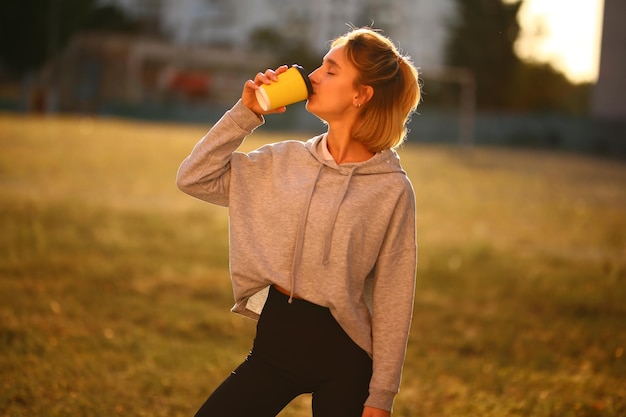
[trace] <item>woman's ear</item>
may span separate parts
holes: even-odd
[[[359,88],[359,92],[357,100],[360,105],[362,105],[368,102],[372,97],[374,92],[373,87],[372,87],[368,85],[364,85]]]

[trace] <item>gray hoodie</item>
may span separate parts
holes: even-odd
[[[195,147],[179,168],[177,184],[182,191],[200,199],[229,208],[230,234],[230,269],[235,302],[232,311],[257,319],[262,310],[270,284],[277,284],[299,297],[328,308],[347,334],[373,358],[373,372],[366,406],[390,410],[399,388],[412,314],[416,268],[415,200],[412,186],[394,150],[385,150],[362,162],[337,165],[328,152],[324,134],[305,141],[287,141],[266,145],[250,153],[236,152],[246,136],[264,122],[239,101],[213,127]]]

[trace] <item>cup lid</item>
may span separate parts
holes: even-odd
[[[301,75],[305,83],[307,89],[308,95],[309,97],[313,92],[313,88],[310,80],[308,75],[302,66],[298,65],[299,64],[294,64],[293,67],[297,68]]]

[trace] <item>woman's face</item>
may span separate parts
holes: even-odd
[[[349,114],[355,114],[355,100],[358,95],[358,91],[355,87],[355,80],[357,76],[357,70],[348,60],[344,52],[344,46],[338,46],[331,49],[324,58],[321,66],[311,73],[309,77],[313,87],[313,92],[306,105],[307,110],[321,119],[329,123],[344,118]]]

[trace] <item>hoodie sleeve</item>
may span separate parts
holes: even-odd
[[[417,254],[415,219],[415,198],[410,184],[399,200],[392,216],[381,252],[376,265],[374,280],[372,322],[373,352],[373,374],[370,383],[370,394],[365,405],[383,409],[391,410],[395,396],[399,389],[412,317],[416,276]]]
[[[176,184],[180,190],[192,196],[208,202],[223,206],[228,206],[229,196],[230,170],[230,163],[233,152],[240,146],[246,136],[247,136],[265,121],[238,101],[209,131],[195,146],[191,153],[180,165],[177,175]]]

